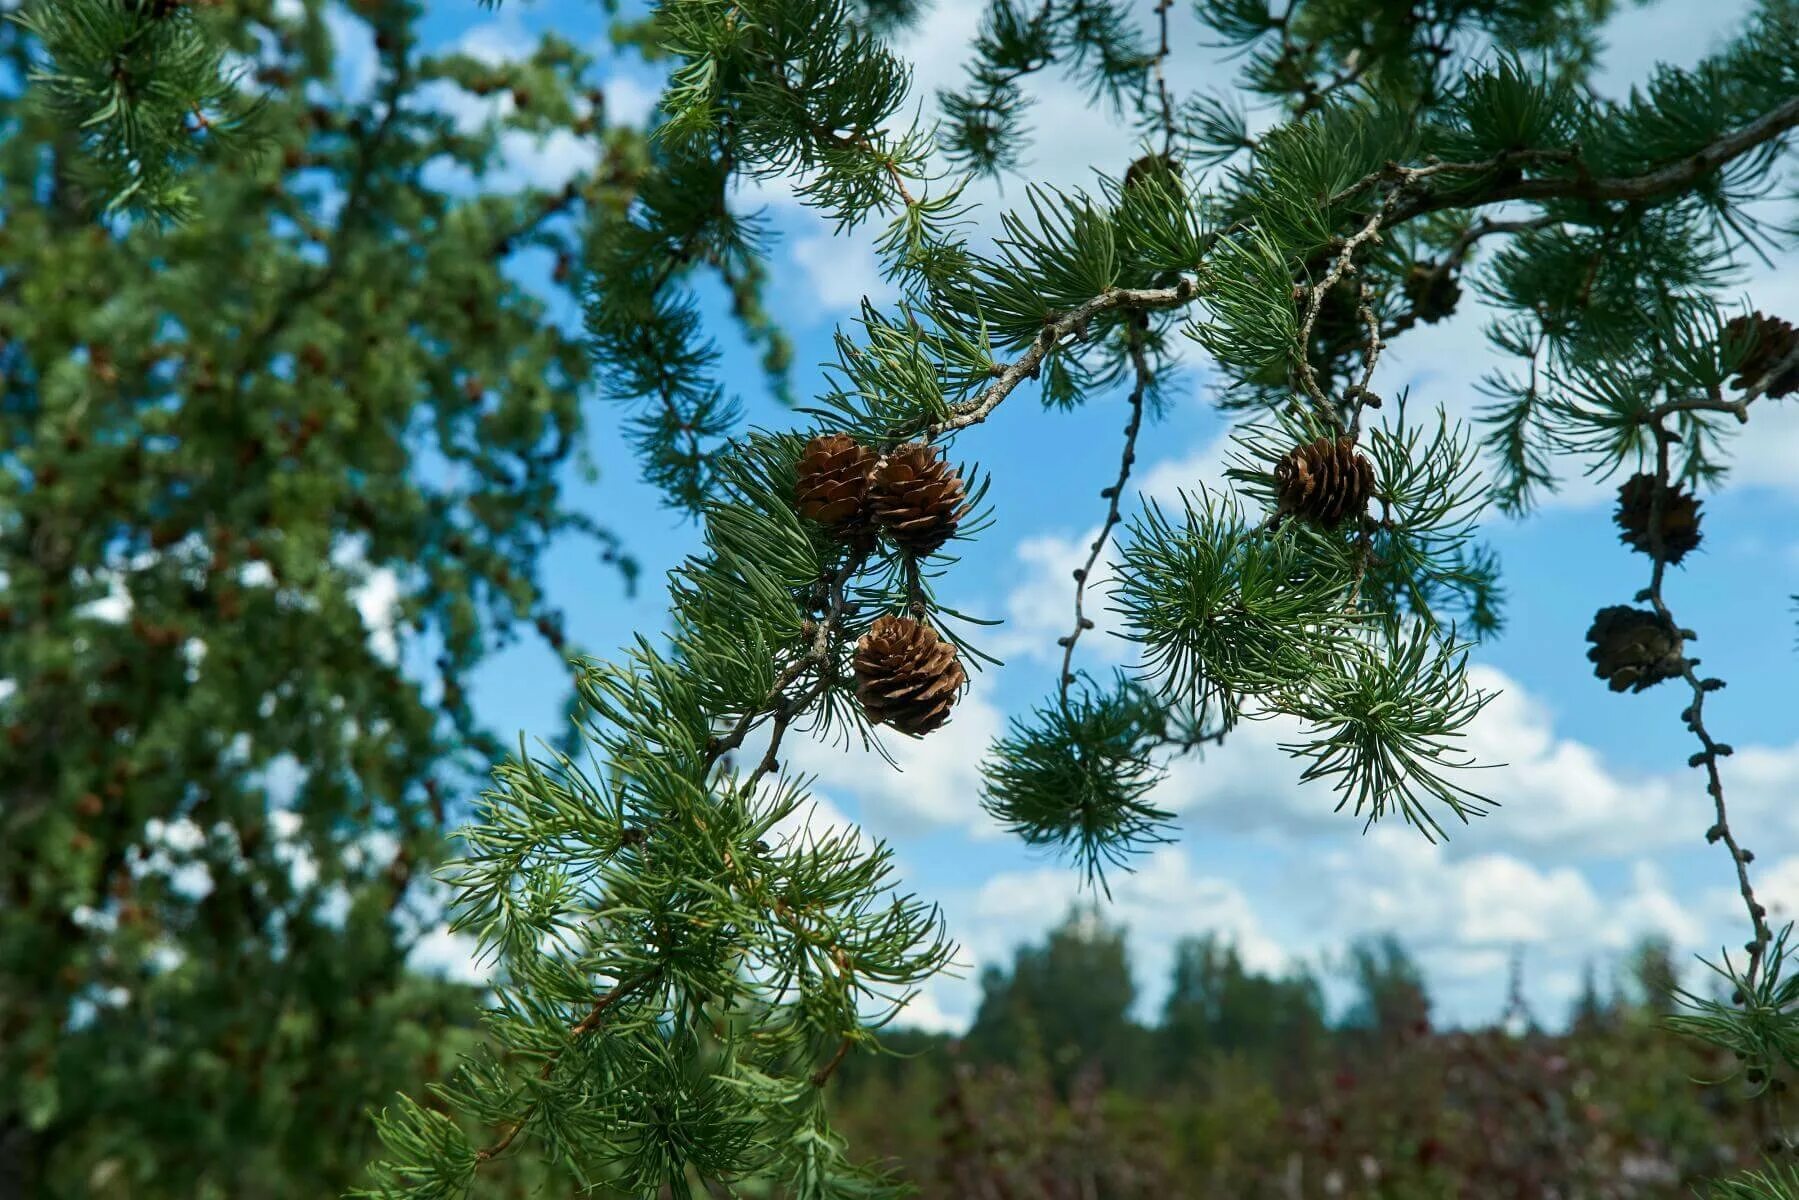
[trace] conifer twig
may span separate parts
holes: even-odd
[[[1133,323],[1126,331],[1136,382],[1128,399],[1131,414],[1125,429],[1125,438],[1116,482],[1100,494],[1109,501],[1106,517],[1090,546],[1088,555],[1083,565],[1075,571],[1074,626],[1070,634],[1057,640],[1064,651],[1058,686],[1060,702],[1065,711],[1068,703],[1068,688],[1073,681],[1072,662],[1075,648],[1084,631],[1093,627],[1094,622],[1084,614],[1083,606],[1087,587],[1100,555],[1113,529],[1121,519],[1121,500],[1135,461],[1135,445],[1141,426],[1146,392],[1153,381],[1153,375],[1144,351],[1142,333]]]

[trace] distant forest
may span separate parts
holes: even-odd
[[[1233,946],[1213,935],[1185,940],[1176,949],[1166,999],[1153,1026],[1132,1019],[1137,995],[1125,932],[1078,908],[1041,943],[1017,948],[1010,966],[985,969],[978,1013],[964,1037],[895,1028],[883,1038],[894,1056],[857,1056],[842,1069],[834,1114],[852,1143],[883,1156],[926,1197],[1266,1197],[1469,1198],[1688,1197],[1700,1181],[1740,1165],[1737,1147],[1754,1145],[1749,1109],[1737,1089],[1693,1087],[1693,1080],[1724,1078],[1729,1066],[1659,1027],[1675,1003],[1679,974],[1666,942],[1643,941],[1609,981],[1590,969],[1582,993],[1567,1014],[1531,1014],[1515,994],[1489,1028],[1438,1029],[1424,972],[1391,936],[1355,943],[1342,960],[1350,1002],[1332,1015],[1316,972],[1267,975],[1248,968]]]

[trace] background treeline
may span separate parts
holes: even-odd
[[[1643,942],[1604,988],[1592,972],[1571,1013],[1532,1014],[1515,999],[1485,1028],[1439,1029],[1423,972],[1397,940],[1360,941],[1328,969],[1347,986],[1347,1003],[1328,1004],[1320,975],[1302,967],[1281,976],[1254,971],[1227,941],[1208,935],[1178,944],[1164,1002],[1152,1026],[1134,1019],[1135,986],[1124,931],[1078,909],[1040,944],[1019,947],[1009,968],[986,968],[978,1014],[964,1037],[895,1029],[884,1039],[897,1056],[858,1058],[843,1069],[834,1114],[854,1144],[894,1160],[925,1197],[1380,1197],[1677,1197],[1738,1164],[1738,1149],[1756,1142],[1749,1108],[1725,1089],[1693,1087],[1693,1079],[1721,1078],[1724,1066],[1660,1028],[1679,977],[1664,942]]]

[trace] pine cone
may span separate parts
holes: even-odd
[[[869,515],[866,504],[870,472],[876,461],[875,453],[841,432],[815,436],[807,444],[799,461],[795,498],[796,508],[803,517],[818,522],[842,536],[866,527]]]
[[[1178,161],[1170,154],[1147,154],[1134,161],[1127,169],[1122,182],[1124,188],[1129,189],[1153,180],[1169,188],[1178,188],[1181,178],[1181,169]]]
[[[1676,564],[1700,543],[1699,514],[1700,502],[1692,495],[1679,487],[1663,491],[1660,525],[1661,557],[1667,563]],[[1618,509],[1614,517],[1622,531],[1620,538],[1623,543],[1640,552],[1654,556],[1656,552],[1651,535],[1651,514],[1658,486],[1657,478],[1649,474],[1638,474],[1620,488]]]
[[[1739,372],[1730,382],[1736,389],[1745,390],[1799,349],[1799,329],[1784,320],[1766,316],[1758,311],[1750,315],[1733,318],[1726,326],[1726,333],[1734,339],[1752,338],[1749,354],[1740,365]],[[1799,364],[1783,371],[1771,381],[1765,394],[1771,398],[1779,398],[1799,391]]]
[[[935,729],[946,720],[966,679],[953,645],[941,639],[934,628],[909,618],[885,615],[877,618],[868,632],[858,641],[853,663],[858,682],[857,695],[871,724],[887,724],[902,732],[918,737]]]
[[[1404,293],[1417,319],[1427,324],[1434,324],[1453,315],[1461,293],[1460,285],[1448,270],[1439,270],[1435,263],[1420,262],[1413,265],[1403,284]]]
[[[1375,487],[1372,463],[1356,449],[1352,436],[1337,438],[1325,437],[1290,450],[1275,466],[1274,474],[1280,511],[1293,513],[1325,528],[1336,528],[1346,517],[1361,516]]]
[[[914,556],[935,552],[954,532],[961,518],[968,512],[963,481],[932,446],[914,442],[894,450],[872,473],[870,491],[870,505],[875,522],[903,549]]]
[[[1606,681],[1611,690],[1639,692],[1666,679],[1678,677],[1682,671],[1682,643],[1677,630],[1655,612],[1626,606],[1610,606],[1599,611],[1586,636],[1594,644],[1586,656],[1595,664],[1595,676]]]

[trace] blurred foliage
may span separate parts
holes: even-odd
[[[1167,1200],[1225,1196],[1247,1200],[1538,1200],[1549,1197],[1657,1200],[1692,1196],[1702,1180],[1747,1165],[1755,1127],[1741,1088],[1694,1089],[1690,1081],[1718,1067],[1718,1052],[1669,1038],[1639,989],[1663,971],[1657,943],[1640,944],[1605,997],[1595,995],[1568,1033],[1525,1028],[1435,1029],[1420,967],[1392,937],[1353,944],[1336,973],[1347,994],[1336,1017],[1328,1016],[1318,977],[1304,969],[1273,975],[1244,967],[1236,948],[1214,934],[1177,943],[1166,1005],[1154,1026],[1142,1026],[1111,1002],[1044,1035],[1040,1015],[1069,1005],[1070,964],[1092,964],[1103,996],[1127,995],[1130,961],[1114,931],[1077,911],[1041,944],[1017,948],[1010,969],[990,968],[977,1021],[965,1037],[902,1030],[885,1039],[895,1052],[846,1065],[832,1107],[838,1126],[859,1144],[892,1161],[925,1199],[977,1196]],[[1718,1196],[1777,1195],[1728,1185]]]
[[[595,392],[589,356],[518,278],[524,256],[570,265],[580,252],[570,218],[626,205],[644,153],[639,132],[610,126],[584,89],[589,58],[553,37],[516,63],[419,53],[416,4],[364,2],[340,18],[377,48],[371,93],[345,101],[324,4],[228,0],[166,16],[172,36],[218,38],[273,140],[181,163],[186,221],[159,221],[148,190],[113,196],[88,156],[107,131],[78,132],[43,81],[19,88],[47,50],[37,38],[116,34],[113,25],[84,26],[78,5],[33,5],[0,27],[0,351],[0,834],[0,1195],[57,1198],[317,1197],[342,1191],[360,1172],[373,1138],[365,1111],[471,1048],[477,992],[412,972],[408,954],[441,920],[441,890],[429,877],[500,744],[474,721],[462,688],[472,669],[523,635],[567,654],[562,615],[544,592],[543,555],[557,541],[609,563],[627,587],[635,570],[612,533],[564,507],[564,486],[588,472],[581,402]],[[599,164],[560,186],[474,196],[421,182],[488,169],[514,130],[589,138]],[[493,120],[464,128],[420,97],[492,95]]]

